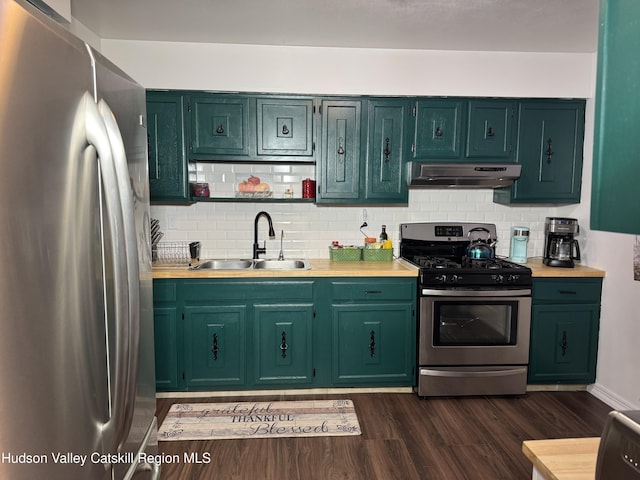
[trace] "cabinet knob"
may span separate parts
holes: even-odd
[[[489,126],[486,132],[486,137],[491,138],[495,136],[495,131],[493,130],[491,126]]]
[[[285,123],[282,127],[282,133],[283,135],[287,135],[291,132],[290,131]]]
[[[437,137],[441,137],[443,136],[443,132],[440,126],[439,126],[435,129],[434,134],[434,136]]]
[[[343,145],[344,141],[343,137],[340,137],[338,143],[339,143],[337,151],[338,155],[344,155],[345,151]]]
[[[216,133],[219,134],[223,134],[224,132],[224,128],[222,124],[219,124],[216,128]]]

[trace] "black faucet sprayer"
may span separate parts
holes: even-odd
[[[258,240],[258,224],[260,217],[265,216],[268,222],[269,230],[268,234],[270,239],[275,239],[276,236],[272,220],[269,214],[265,211],[260,211],[256,216],[254,222],[254,232],[253,255],[253,259],[259,259],[259,254],[266,253],[266,240],[264,247],[259,247]]]

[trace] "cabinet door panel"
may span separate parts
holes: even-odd
[[[291,384],[310,383],[312,379],[312,330],[313,304],[279,304],[277,305],[255,305],[254,310],[254,316],[255,384]]]
[[[162,201],[182,202],[189,200],[187,166],[185,150],[184,100],[181,95],[164,92],[147,92],[147,122],[148,144],[149,182],[151,202]]]
[[[358,199],[360,195],[359,183],[360,173],[360,145],[361,101],[323,101],[321,106],[322,112],[322,149],[320,194],[318,201],[325,199]]]
[[[178,368],[177,359],[178,355],[177,334],[176,328],[177,324],[177,311],[175,307],[154,307],[154,340],[155,354],[156,388],[159,390],[174,390],[178,388]]]
[[[260,155],[313,156],[313,131],[312,127],[313,113],[313,99],[279,99],[257,98],[257,152]]]
[[[518,163],[522,164],[522,175],[514,184],[514,198],[521,201],[579,202],[581,185],[584,108],[575,103],[554,104],[524,103],[520,105],[519,120],[518,151]]]
[[[365,196],[367,200],[377,200],[407,202],[407,187],[405,175],[404,151],[403,147],[405,134],[404,129],[404,123],[408,106],[402,102],[385,100],[370,100],[368,114],[369,122],[369,131]]]
[[[359,384],[380,382],[402,384],[412,384],[411,373],[415,359],[411,354],[411,332],[413,304],[388,304],[373,304],[333,305],[333,351],[332,370],[333,382],[337,384]]]
[[[249,99],[244,97],[238,97],[218,95],[191,97],[192,110],[191,147],[192,155],[196,158],[200,155],[221,155],[244,156],[249,155]]]
[[[455,159],[460,158],[461,154],[463,111],[464,106],[462,101],[451,99],[427,99],[416,101],[416,118],[413,151],[413,159]]]
[[[206,387],[220,385],[241,385],[245,383],[245,327],[246,305],[230,306],[186,307],[185,312],[185,378],[187,386],[198,387]]]
[[[509,161],[513,159],[513,121],[514,103],[509,101],[493,100],[474,100],[469,102],[469,115],[466,157],[487,161],[497,160],[504,161]]]
[[[573,304],[571,305],[534,305],[532,320],[531,350],[529,370],[529,383],[594,383],[595,374],[599,318],[599,306],[591,304]]]
[[[640,29],[637,22],[640,17],[640,1],[601,0],[600,5],[600,21],[595,109],[595,124],[593,164],[593,182],[591,200],[591,229],[640,235],[640,217],[637,213],[638,193],[638,180],[640,176],[640,162],[638,156],[637,132],[640,127],[640,98],[637,81],[640,76],[640,64],[636,53],[640,48]]]

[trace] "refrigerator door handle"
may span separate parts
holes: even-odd
[[[119,439],[119,445],[125,441],[130,429],[134,411],[138,368],[138,348],[140,333],[140,297],[139,284],[140,280],[138,252],[134,208],[134,195],[129,174],[128,164],[123,139],[114,114],[106,102],[102,99],[98,104],[98,109],[104,121],[111,146],[112,156],[117,180],[121,206],[125,240],[124,245],[124,255],[127,265],[128,313],[126,330],[129,334],[128,343],[129,343],[127,376],[125,384],[118,384],[115,388],[124,388],[125,414],[122,420],[124,425]]]
[[[115,328],[114,336],[115,352],[115,366],[113,374],[109,374],[111,395],[110,418],[102,425],[103,441],[103,451],[108,452],[116,452],[126,426],[124,419],[126,414],[126,391],[124,387],[128,381],[130,349],[129,314],[129,289],[126,285],[128,279],[126,255],[115,255],[121,245],[126,243],[123,225],[122,208],[117,176],[112,153],[112,147],[104,121],[91,94],[87,91],[82,100],[86,141],[96,149],[101,177],[101,188],[106,208],[103,220],[109,227],[110,237],[107,244],[113,253],[110,257],[112,258],[114,309],[113,315]],[[105,315],[105,329],[109,330],[109,322],[107,316],[111,313],[107,311]]]

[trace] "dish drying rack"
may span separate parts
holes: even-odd
[[[189,242],[160,242],[152,246],[152,261],[156,263],[165,264],[182,264],[191,262],[189,247]]]

